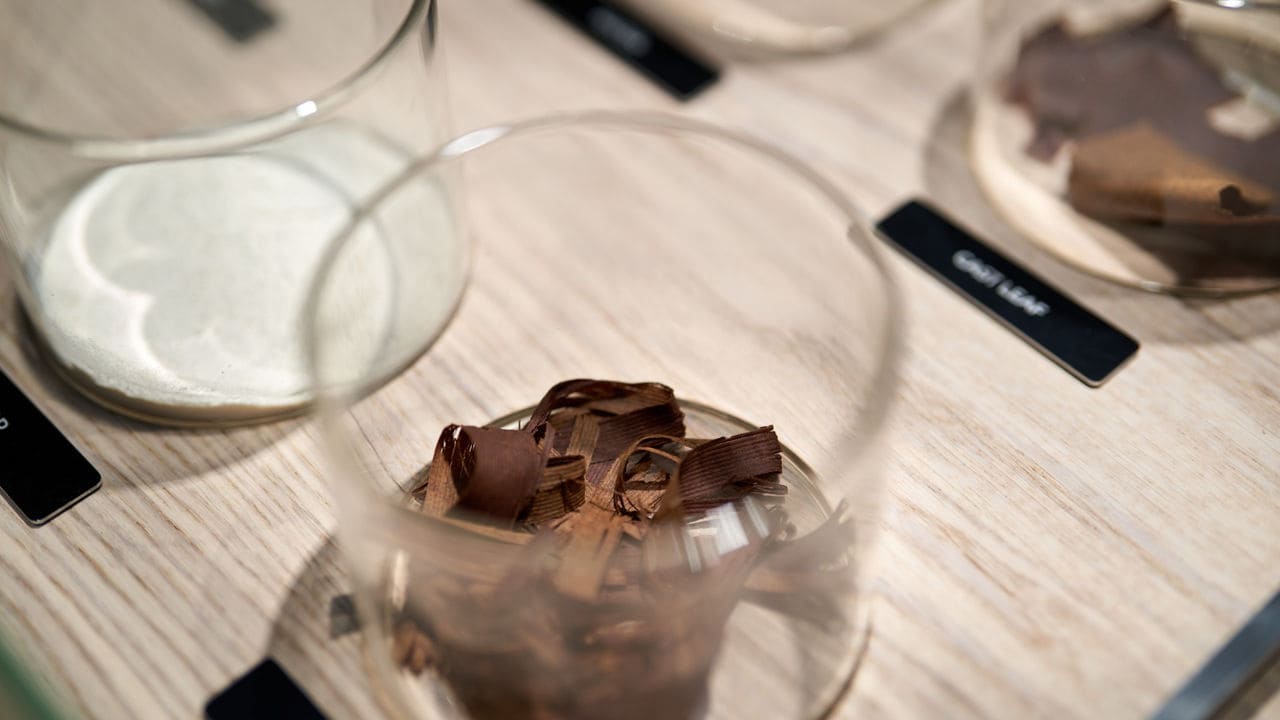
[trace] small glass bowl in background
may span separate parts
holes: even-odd
[[[1145,290],[1207,295],[1255,292],[1280,287],[1280,4],[1266,0],[987,0],[982,61],[973,92],[972,166],[988,198],[1014,227],[1065,262],[1106,279]]]
[[[876,2],[872,0],[622,0],[622,4],[639,14],[668,27],[717,54],[763,57],[781,55],[833,53],[847,50],[855,43],[876,33],[930,2],[930,0],[902,0],[895,2]]]
[[[429,718],[440,703],[462,715],[599,717],[602,692],[614,717],[690,717],[706,704],[713,718],[820,716],[850,680],[866,634],[868,555],[876,533],[881,441],[894,388],[902,328],[897,292],[864,220],[842,193],[793,157],[750,137],[678,117],[643,113],[591,113],[473,131],[421,161],[373,198],[334,246],[316,283],[306,327],[317,386],[317,407],[339,521],[338,539],[347,559],[374,681],[398,713]],[[646,605],[581,604],[536,579],[543,555],[468,533],[419,512],[412,498],[446,424],[517,426],[549,386],[579,377],[663,383],[676,389],[691,437],[718,438],[773,424],[784,446],[785,509],[796,543],[755,562],[767,584],[726,585],[715,571],[732,554],[735,512],[751,512],[750,503],[652,529],[644,546],[646,567],[671,571],[646,589]],[[431,228],[403,222],[420,188],[466,180],[466,222],[477,254],[467,294],[450,327],[426,354],[419,296],[439,272],[426,255],[405,254],[406,263],[369,265],[367,248],[392,235],[432,244]],[[394,662],[406,618],[435,634],[438,674],[417,675]],[[654,646],[666,648],[645,682],[619,668],[635,667]],[[492,583],[519,568],[527,570],[517,593]],[[353,303],[374,285],[389,302]],[[612,620],[579,627],[597,611]],[[528,640],[532,623],[542,630],[541,641]],[[474,591],[459,603],[459,587]]]

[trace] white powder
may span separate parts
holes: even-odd
[[[314,272],[328,242],[351,219],[354,203],[407,164],[405,156],[366,134],[328,126],[294,136],[263,153],[160,162],[121,167],[102,174],[79,192],[54,224],[32,284],[48,347],[74,378],[111,403],[142,414],[184,421],[228,421],[280,415],[308,401],[311,382],[303,356],[300,317]],[[435,184],[421,183],[399,201],[414,206],[416,227],[370,223],[344,257],[342,297],[359,317],[359,337],[351,338],[345,359],[354,373],[374,362],[396,308],[397,272],[420,271],[433,290],[416,317],[419,336],[428,340],[445,321],[460,289],[464,260],[441,192]]]

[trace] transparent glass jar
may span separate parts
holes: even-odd
[[[318,277],[306,326],[318,390],[317,409],[345,554],[374,681],[397,715],[433,718],[432,711],[481,717],[688,717],[708,708],[711,717],[817,717],[847,688],[866,635],[866,590],[881,493],[879,473],[886,415],[895,392],[902,320],[897,291],[864,219],[841,192],[799,160],[751,137],[680,117],[642,113],[588,113],[473,131],[447,144],[376,195],[335,244]],[[783,444],[781,482],[788,488],[780,506],[752,496],[695,513],[655,518],[645,538],[606,552],[640,562],[638,585],[585,600],[549,579],[576,566],[555,533],[493,538],[459,530],[459,524],[484,520],[455,508],[441,520],[419,496],[441,431],[449,423],[519,429],[547,388],[573,377],[664,383],[678,396],[688,438],[718,438],[772,425]],[[412,186],[466,180],[466,218],[477,255],[466,297],[450,326],[427,354],[414,292],[435,269],[425,262],[384,266],[391,303],[352,303],[369,277],[362,248],[413,201]],[[417,242],[431,243],[430,230],[418,228]]]
[[[971,146],[972,166],[991,203],[1020,231],[1067,263],[1110,280],[1148,290],[1214,295],[1266,290],[1280,286],[1280,4],[1266,0],[1071,0],[987,0],[982,62],[972,96],[974,117]]]
[[[872,35],[927,4],[930,0],[901,0],[897,2],[870,2],[863,0],[622,0],[623,4],[640,14],[664,24],[719,53],[756,56],[828,53],[846,50],[858,41]]]
[[[122,413],[167,424],[226,424],[266,420],[301,412],[310,397],[308,383],[295,324],[325,241],[341,228],[369,193],[448,137],[436,44],[434,0],[287,0],[216,3],[139,0],[123,4],[64,0],[0,0],[0,238],[23,306],[47,355],[64,376],[87,395]],[[461,288],[465,254],[445,229],[450,223],[444,198],[423,205],[422,222],[440,226],[433,254],[453,275],[438,288],[438,322],[443,324]]]

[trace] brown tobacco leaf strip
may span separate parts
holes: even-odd
[[[474,427],[461,427],[454,442],[447,443],[446,452],[458,498],[455,508],[469,511],[492,520],[503,526],[510,528],[532,500],[542,476],[545,461],[544,450],[538,447],[533,434],[517,430]]]
[[[684,438],[670,435],[650,435],[637,438],[621,453],[610,467],[606,484],[612,488],[612,506],[617,513],[639,519],[643,512],[646,517],[657,509],[648,510],[647,505],[652,495],[629,496],[628,491],[635,488],[630,484],[630,473],[646,471],[653,465],[648,457],[633,465],[630,460],[639,454],[662,457],[679,462],[679,457],[662,449],[668,445],[689,446],[694,442]],[[668,475],[659,470],[645,476],[650,479],[644,483],[643,491],[663,490],[658,499],[665,494],[668,483]],[[643,497],[645,506],[640,505]]]
[[[672,503],[675,512],[696,513],[752,493],[782,494],[778,440],[769,428],[711,441],[684,438],[683,414],[667,386],[580,380],[559,384],[546,394],[523,431],[451,426],[443,433],[427,476],[423,513],[441,515],[453,508],[470,509],[502,524],[522,520],[522,529],[554,530],[534,533],[468,522],[466,517],[440,517],[438,523],[422,522],[423,544],[432,548],[414,572],[426,606],[486,608],[478,616],[500,619],[511,626],[434,624],[420,640],[422,622],[396,633],[393,650],[397,661],[417,673],[438,655],[438,667],[474,716],[595,717],[636,706],[635,717],[684,715],[705,696],[707,670],[743,581],[782,523],[744,502],[730,510],[741,514],[748,544],[723,556],[711,538],[686,536],[683,525],[659,526],[649,518]],[[678,563],[665,568],[652,564],[648,555],[653,529],[677,542],[677,551],[696,552],[700,564]],[[549,609],[529,605],[525,599],[550,583],[566,600]],[[760,578],[760,592],[768,594],[790,567]],[[635,698],[660,699],[668,712],[636,705]],[[664,592],[661,607],[653,606],[653,591]],[[502,686],[501,700],[491,690]]]
[[[578,599],[593,599],[612,554],[620,540],[620,533],[623,519],[615,517],[609,508],[609,492],[604,482],[611,464],[607,462],[592,462],[588,467],[586,479],[585,501],[582,507],[570,517],[572,521],[558,528],[557,532],[567,536],[559,570],[552,582],[561,590]],[[579,427],[593,428],[595,420],[588,416],[579,419]],[[593,431],[589,429],[583,432],[581,440],[585,442],[594,439]]]
[[[589,405],[609,414],[620,414],[656,405],[676,405],[673,391],[669,387],[656,383],[631,384],[612,381],[579,379],[561,382],[549,389],[531,415],[528,427],[535,427],[546,422],[554,411],[561,408]]]
[[[585,478],[587,466],[586,459],[579,455],[549,458],[543,474],[543,478],[536,491],[534,497],[523,521],[535,526],[560,517],[580,508],[585,500]]]
[[[1272,193],[1280,191],[1280,133],[1271,132],[1250,141],[1227,136],[1212,125],[1210,109],[1240,97],[1239,91],[1225,82],[1221,66],[1201,51],[1199,32],[1188,33],[1176,3],[1162,3],[1164,9],[1145,23],[1129,23],[1102,34],[1080,37],[1061,23],[1051,24],[1024,41],[1008,78],[1009,99],[1026,110],[1035,126],[1035,138],[1027,152],[1043,160],[1051,159],[1068,141],[1083,142],[1091,137],[1146,121],[1177,146],[1212,163],[1215,167],[1268,187]],[[1137,148],[1123,148],[1111,160],[1120,165],[1130,162]],[[1211,203],[1217,198],[1217,188],[1205,200]]]
[[[535,433],[539,427],[549,426],[563,431],[569,424],[586,415],[595,416],[600,424],[600,435],[595,447],[594,462],[610,460],[636,436],[662,433],[683,436],[685,431],[682,412],[671,388],[655,383],[630,384],[592,380],[575,380],[558,384],[547,393],[533,413],[526,429]],[[572,454],[562,434],[553,447],[557,453]]]
[[[658,511],[670,477],[668,473],[658,468],[649,468],[638,476],[624,477],[618,492],[614,497],[616,510],[634,517],[646,519],[650,518]]]
[[[593,504],[598,507],[609,509],[611,504],[612,488],[608,481],[615,461],[607,461],[603,462],[595,461],[588,468],[586,480],[587,486],[587,504]]]
[[[671,405],[676,403],[676,393],[670,388],[661,383],[633,383],[626,386],[627,392],[609,397],[597,397],[592,400],[590,405],[595,410],[619,415],[654,405]]]
[[[597,598],[609,561],[621,538],[621,529],[625,520],[610,509],[587,503],[579,512],[567,545],[563,551],[561,565],[553,579],[554,586],[565,595],[584,601],[593,601]]]
[[[685,433],[683,413],[674,405],[661,405],[647,408],[601,420],[599,436],[593,457],[595,461],[611,460],[628,447],[636,437],[663,436],[683,437]]]
[[[399,665],[416,675],[421,674],[434,659],[434,647],[429,637],[420,630],[412,621],[406,620],[399,623],[393,632],[392,651],[393,660]]]
[[[419,508],[421,508],[421,503],[425,500],[425,496],[429,482],[432,463],[429,462],[412,475],[409,480],[410,491],[409,496],[413,499],[419,502]]]
[[[543,473],[542,484],[559,483],[569,480],[584,480],[587,466],[586,458],[580,455],[566,455],[549,458]]]
[[[678,406],[672,388],[658,383],[627,384],[625,394],[594,398],[586,405],[593,410],[608,414],[620,415],[648,407],[661,405],[670,406]]]
[[[1145,121],[1084,139],[1076,147],[1068,185],[1068,199],[1074,207],[1095,217],[1126,219],[1150,222],[1205,224],[1260,223],[1280,225],[1280,216],[1268,210],[1278,203],[1271,189],[1216,165],[1210,160],[1185,149]]]
[[[443,430],[437,442],[433,459],[428,471],[422,508],[422,513],[435,517],[442,517],[457,504],[458,496],[450,468],[450,464],[447,459],[451,454],[460,426],[451,424]]]
[[[668,493],[685,514],[696,514],[726,503],[741,499],[749,494],[785,495],[786,487],[778,479],[782,469],[780,444],[771,426],[752,431],[711,441],[689,451],[675,472],[675,483],[679,493]]]
[[[569,451],[569,444],[572,438],[572,432],[579,419],[592,416],[590,410],[585,408],[574,408],[556,412],[546,424],[556,432],[552,445],[553,454],[577,454]]]
[[[569,531],[569,540],[563,551],[561,564],[552,581],[559,591],[575,599],[591,601],[596,599],[610,560],[621,539],[621,532],[626,519],[616,514],[612,508],[612,485],[608,481],[613,468],[626,463],[620,458],[610,463],[598,461],[594,448],[598,427],[596,420],[587,415],[577,419],[569,448],[591,459],[586,482],[586,500],[569,525],[560,527]]]
[[[595,448],[599,433],[599,426],[597,421],[589,416],[580,416],[574,423],[565,454],[582,456],[588,465],[592,463]]]
[[[667,483],[671,481],[671,472],[680,462],[680,457],[654,448],[647,448],[650,456],[645,458],[623,473],[621,485],[615,487],[622,493],[614,493],[614,509],[629,514],[634,514],[639,518],[650,519],[662,504],[662,497],[667,491]],[[664,460],[659,464],[653,461],[654,456]]]

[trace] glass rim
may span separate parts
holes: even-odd
[[[1225,10],[1257,10],[1273,12],[1280,12],[1280,0],[1178,0],[1178,1],[1213,7]]]
[[[314,119],[323,117],[345,103],[406,41],[435,4],[437,0],[410,0],[411,4],[394,32],[373,55],[335,83],[310,97],[281,109],[222,124],[148,137],[122,138],[54,130],[19,119],[0,110],[0,130],[44,143],[65,146],[75,155],[91,159],[120,162],[188,158],[258,143],[279,137]]]
[[[700,14],[694,3],[674,4],[662,8],[656,17],[668,12],[679,25],[747,53],[773,54],[798,57],[826,55],[849,51],[859,44],[929,6],[933,0],[920,0],[898,10],[886,19],[872,23],[859,23],[849,20],[791,19],[773,10],[754,7],[751,0],[734,0],[747,6],[748,11],[766,13],[746,23],[725,14],[729,7],[710,15]],[[782,37],[758,31],[766,17],[787,27]]]
[[[368,197],[339,231],[332,235],[316,267],[300,319],[305,359],[312,379],[311,410],[322,414],[372,395],[421,360],[450,327],[466,293],[474,251],[468,244],[466,270],[468,277],[448,313],[446,320],[423,345],[401,362],[352,383],[325,386],[321,382],[320,344],[315,325],[322,294],[338,258],[356,232],[380,207],[414,179],[507,140],[544,133],[578,129],[638,131],[658,136],[668,132],[713,139],[772,161],[827,199],[850,222],[844,238],[865,258],[880,279],[885,312],[872,374],[867,379],[867,400],[851,424],[852,445],[836,453],[843,462],[862,455],[885,428],[892,407],[906,345],[902,325],[905,315],[901,289],[881,247],[875,242],[876,232],[862,211],[833,182],[796,155],[751,133],[672,113],[657,111],[588,110],[559,113],[471,130],[445,142],[413,162]]]

